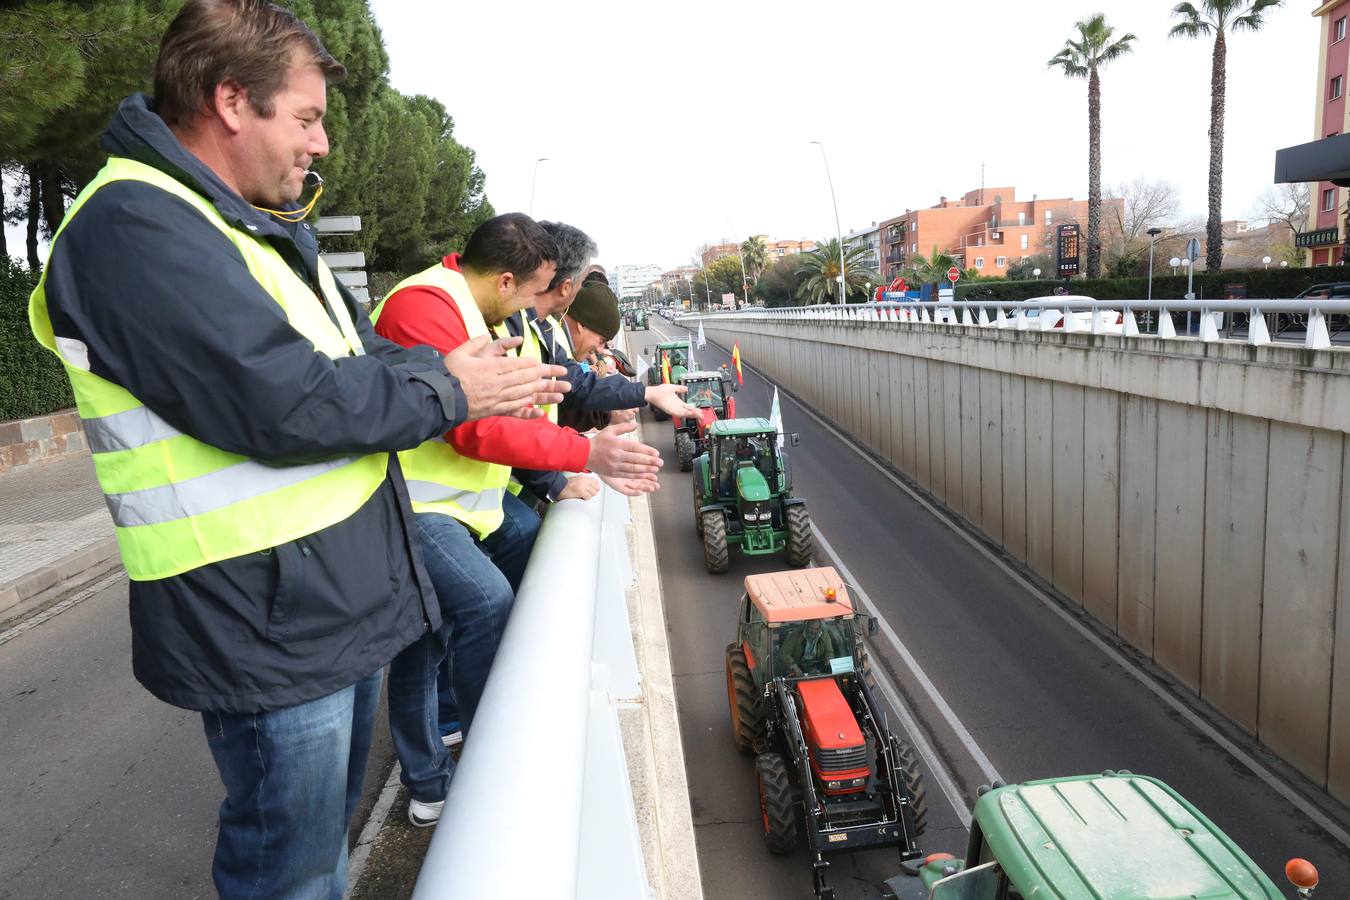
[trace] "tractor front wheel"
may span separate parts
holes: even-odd
[[[680,471],[687,472],[692,469],[694,450],[693,442],[689,435],[683,432],[678,432],[675,439],[675,448]]]
[[[734,742],[737,749],[742,752],[750,752],[763,730],[763,712],[759,699],[756,695],[754,684],[744,652],[738,644],[729,644],[726,651],[726,671],[728,702]]]
[[[770,853],[781,855],[792,853],[797,845],[797,826],[791,785],[787,768],[782,757],[776,753],[761,753],[756,758],[756,767],[763,832]]]
[[[905,790],[909,797],[912,809],[915,833],[916,837],[925,833],[928,810],[926,792],[922,774],[919,768],[917,754],[911,745],[897,737],[892,736],[892,742],[899,768],[899,774],[903,781]]]
[[[706,569],[713,574],[723,574],[729,569],[729,554],[727,540],[727,526],[725,512],[720,509],[711,509],[701,513],[702,533],[704,548]]]
[[[786,508],[786,519],[788,534],[786,557],[790,565],[800,567],[810,565],[814,544],[809,513],[804,505],[794,505]]]

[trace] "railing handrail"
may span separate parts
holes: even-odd
[[[581,869],[586,828],[583,807],[589,731],[592,727],[593,673],[598,596],[614,578],[605,575],[603,567],[628,554],[625,546],[605,546],[615,521],[627,515],[627,499],[606,487],[590,501],[568,500],[553,504],[541,528],[467,741],[415,888],[414,900],[459,896],[490,898],[517,896],[527,882],[530,897],[575,900],[586,877]]]
[[[1067,312],[1116,312],[1121,314],[1120,333],[1127,337],[1141,337],[1135,312],[1158,312],[1158,338],[1177,338],[1169,312],[1200,313],[1198,336],[1204,342],[1219,342],[1220,319],[1227,314],[1247,314],[1248,320],[1247,344],[1260,345],[1272,343],[1264,315],[1278,313],[1308,315],[1304,345],[1310,349],[1329,349],[1331,344],[1325,318],[1327,314],[1350,314],[1350,299],[1289,298],[1285,299],[1163,299],[1097,300],[1085,297],[1063,296],[1020,301],[984,299],[916,301],[912,300],[820,305],[688,314],[678,318],[755,317],[776,320],[838,320],[913,325],[935,324],[1034,330],[1047,330],[1030,327],[1028,312],[1050,311],[1064,313],[1063,332],[1108,333],[1108,326],[1095,314],[1085,323]],[[941,312],[957,321],[935,322],[933,314]]]

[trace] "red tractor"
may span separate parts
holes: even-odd
[[[705,451],[708,443],[708,429],[716,420],[735,419],[736,399],[729,395],[738,389],[726,370],[689,372],[682,375],[679,382],[688,388],[685,400],[690,404],[699,408],[701,414],[699,418],[673,418],[675,449],[680,471],[691,471],[693,459]]]
[[[821,567],[747,576],[740,611],[737,640],[726,649],[726,680],[733,738],[739,750],[754,752],[763,830],[768,849],[775,854],[791,853],[799,843],[799,821],[804,825],[807,846],[813,857],[816,897],[831,900],[834,895],[826,880],[827,852],[896,846],[903,862],[921,857],[916,841],[926,823],[926,799],[914,750],[891,731],[871,689],[863,630],[875,631],[875,620],[854,611],[846,586],[834,568]]]

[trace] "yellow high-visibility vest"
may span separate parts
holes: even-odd
[[[386,480],[388,453],[343,456],[315,464],[274,466],[214,447],[174,428],[121,386],[91,372],[85,343],[53,335],[44,273],[29,302],[30,325],[39,342],[59,357],[71,383],[101,488],[111,512],[123,564],[132,580],[147,581],[170,577],[215,562],[270,548],[329,527],[355,513]],[[75,200],[52,241],[52,259],[62,254],[61,235],[93,194],[116,181],[141,181],[185,201],[218,229],[243,258],[252,276],[282,310],[291,326],[331,360],[365,352],[329,269],[320,262],[319,281],[325,304],[316,303],[315,293],[270,244],[230,225],[206,198],[152,166],[114,156]]]
[[[399,459],[406,477],[414,511],[418,513],[439,513],[455,518],[483,539],[496,530],[503,522],[502,498],[510,479],[510,467],[473,459],[460,454],[442,436],[425,442],[413,449],[399,452]],[[470,339],[489,334],[489,329],[462,274],[437,264],[400,282],[371,314],[372,321],[377,321],[388,299],[404,288],[418,286],[438,288],[446,293],[459,311]]]

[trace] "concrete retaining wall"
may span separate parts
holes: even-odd
[[[1350,803],[1350,477],[1350,352],[924,325],[772,320],[740,316],[732,332],[726,319],[705,319],[706,336],[727,347],[737,339],[744,358],[868,445],[951,509],[1338,799]]]

